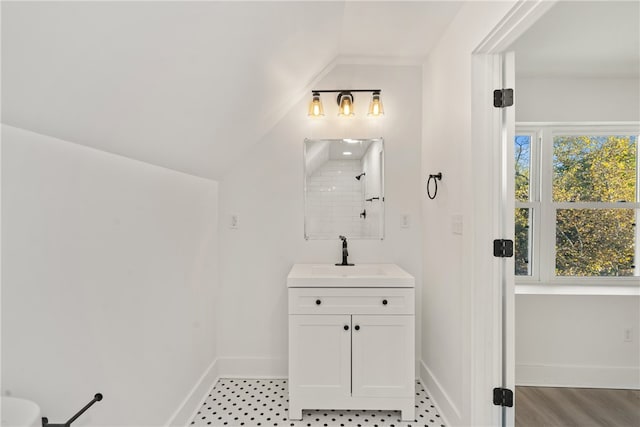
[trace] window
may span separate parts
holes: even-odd
[[[638,125],[523,125],[517,126],[514,144],[515,166],[515,272],[519,282],[564,283],[640,283],[636,276],[640,276],[640,235],[637,225],[640,215],[638,133]]]
[[[532,222],[533,218],[534,208],[537,212],[538,203],[536,203],[535,191],[531,191],[532,178],[537,179],[531,175],[535,168],[532,168],[532,143],[535,139],[535,133],[521,133],[515,136],[515,198],[516,202],[515,221],[515,271],[516,275],[527,276],[532,276],[532,248],[533,240],[532,236],[533,226]]]

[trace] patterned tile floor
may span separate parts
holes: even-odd
[[[288,395],[287,380],[283,379],[264,380],[246,379],[220,379],[211,391],[200,409],[191,422],[193,426],[244,426],[255,427],[260,426],[325,427],[445,427],[440,416],[420,382],[416,381],[416,422],[401,422],[399,411],[321,410],[303,410],[303,420],[293,421],[288,419]]]

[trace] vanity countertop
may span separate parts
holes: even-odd
[[[338,266],[331,264],[294,264],[287,277],[287,286],[291,288],[300,287],[386,287],[413,288],[415,284],[415,278],[395,264],[358,264],[354,266]]]

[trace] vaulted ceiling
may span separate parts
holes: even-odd
[[[427,54],[461,6],[460,2],[323,2],[2,2],[2,122],[11,125],[202,177],[218,179],[281,117],[337,58],[352,57],[400,58],[418,60]]]

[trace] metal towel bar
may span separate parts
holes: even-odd
[[[95,403],[102,400],[104,396],[100,393],[97,393],[91,401],[86,405],[77,413],[65,423],[61,424],[50,424],[47,417],[42,417],[42,427],[70,427],[71,423],[73,422]]]

